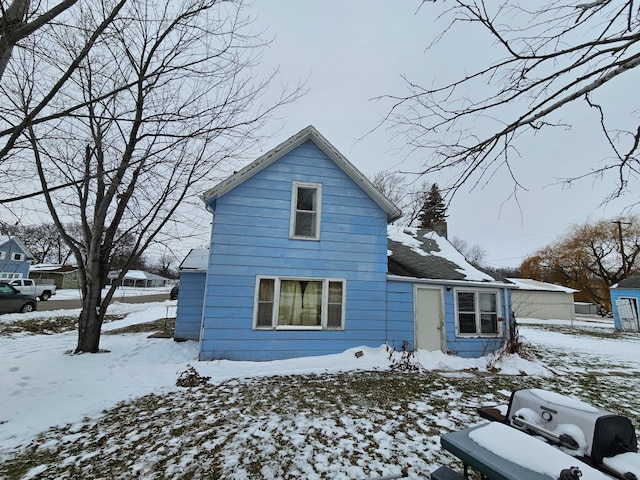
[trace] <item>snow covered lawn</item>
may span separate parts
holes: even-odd
[[[636,398],[640,385],[640,335],[614,334],[611,322],[545,322],[521,320],[521,334],[535,358],[529,360],[518,358],[466,360],[441,354],[420,352],[408,362],[382,347],[354,349],[339,355],[260,363],[220,361],[196,362],[197,343],[148,338],[149,333],[124,333],[121,328],[175,315],[175,301],[150,304],[115,304],[109,312],[124,318],[105,324],[101,347],[110,353],[73,356],[64,353],[75,346],[75,331],[52,334],[5,333],[0,339],[0,478],[15,479],[128,479],[132,478],[161,479],[219,478],[232,479],[358,479],[399,473],[403,468],[413,479],[425,479],[440,464],[460,468],[453,457],[439,447],[440,434],[480,423],[476,407],[506,403],[513,388],[537,387],[575,395],[594,405],[630,417],[636,426],[640,425],[640,406]],[[177,387],[178,378],[191,380],[195,387]],[[3,315],[0,323],[15,322],[15,316]],[[41,315],[63,315],[59,312],[36,312]]]

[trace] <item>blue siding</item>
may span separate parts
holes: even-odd
[[[5,253],[5,258],[0,259],[0,272],[7,274],[3,280],[9,280],[9,278],[16,278],[16,274],[23,278],[28,278],[30,265],[26,260],[13,260],[9,257],[17,253],[24,255],[27,255],[18,245],[12,237],[9,241],[0,247],[0,251]]]
[[[387,309],[388,314],[387,338],[390,345],[398,350],[404,341],[408,343],[409,348],[414,348],[415,343],[414,332],[414,283],[388,280]],[[443,284],[445,328],[446,335],[445,351],[463,357],[478,357],[492,352],[502,346],[503,337],[493,338],[480,338],[456,337],[456,330],[454,290],[453,285]],[[504,319],[510,318],[507,313],[511,311],[510,291],[506,289],[500,290],[501,314]],[[504,322],[503,328],[508,328],[508,322]]]
[[[413,284],[409,282],[400,282],[388,281],[387,287],[388,291],[387,296],[387,340],[389,345],[398,352],[402,347],[404,343],[409,350],[415,349],[414,308],[414,293]]]
[[[202,320],[202,313],[206,276],[205,272],[198,272],[184,271],[180,273],[180,283],[174,339],[179,341],[184,340],[199,340]]]
[[[623,297],[630,298],[636,298],[639,305],[640,305],[640,290],[636,289],[620,288],[611,288],[610,291],[612,308],[612,312],[614,321],[614,328],[617,330],[621,330],[622,328],[621,322],[616,302],[619,298]]]
[[[362,345],[376,347],[385,343],[387,258],[386,213],[312,142],[308,141],[216,200],[206,289],[200,359],[267,360],[334,353]],[[291,276],[346,279],[345,329],[338,331],[251,330],[257,275]],[[292,181],[322,183],[320,241],[289,239]]]

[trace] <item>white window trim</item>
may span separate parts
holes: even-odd
[[[303,277],[283,277],[258,275],[256,278],[252,324],[252,329],[265,331],[278,330],[295,330],[336,331],[344,331],[346,320],[345,316],[346,310],[346,295],[347,283],[346,278],[325,278]],[[280,285],[282,280],[297,281],[323,281],[322,296],[322,305],[321,326],[277,325],[277,316],[279,311]],[[262,279],[269,279],[274,280],[274,297],[271,321],[271,326],[258,326],[257,321],[259,298],[260,283]],[[328,327],[328,310],[329,282],[342,282],[341,327]]]
[[[289,235],[290,239],[316,241],[320,240],[320,232],[322,208],[322,184],[317,183],[293,181],[292,184],[291,209],[290,214],[290,231]],[[313,188],[316,189],[316,230],[315,228],[316,235],[313,237],[295,235],[295,226],[297,206],[297,193],[299,187]]]
[[[17,252],[12,254],[12,260],[19,261],[23,261],[24,254]]]
[[[457,337],[468,338],[493,338],[500,337],[502,334],[504,321],[500,321],[502,309],[500,291],[496,289],[470,288],[456,288],[453,293],[454,297],[455,332]],[[459,323],[458,292],[472,292],[476,294],[475,308],[476,324],[476,333],[461,333]],[[497,323],[497,333],[481,333],[481,319],[479,309],[479,303],[477,295],[480,293],[491,293],[496,295],[496,312],[498,320]]]

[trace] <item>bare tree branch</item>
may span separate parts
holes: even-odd
[[[472,189],[489,182],[498,170],[506,169],[514,183],[516,192],[523,188],[510,165],[518,158],[517,146],[520,135],[540,132],[554,126],[567,125],[557,120],[559,112],[580,100],[585,100],[593,107],[592,96],[610,86],[613,80],[630,74],[640,66],[640,7],[631,0],[574,3],[551,0],[534,10],[528,10],[526,4],[514,1],[497,3],[480,0],[452,0],[443,16],[450,22],[429,48],[436,48],[450,35],[476,27],[473,31],[476,36],[479,26],[502,52],[503,57],[450,83],[425,88],[418,82],[405,79],[409,93],[402,96],[387,95],[378,99],[392,101],[388,113],[376,128],[386,127],[406,142],[405,155],[418,155],[425,161],[421,174],[452,170],[458,172],[449,185],[442,186],[452,196],[464,185],[471,184]],[[638,177],[637,134],[640,124],[631,125],[625,132],[614,132],[606,121],[603,111],[598,112],[606,144],[612,148],[618,161],[605,167],[589,170],[566,181],[576,181],[582,178],[602,176],[612,169],[617,171],[617,187],[608,198],[620,196],[629,189],[629,179]]]

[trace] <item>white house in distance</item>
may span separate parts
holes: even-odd
[[[156,287],[164,287],[169,281],[169,279],[152,273],[140,270],[129,270],[122,280],[121,285],[127,287],[139,287],[143,288]],[[108,277],[108,281],[111,283],[117,278],[120,272],[119,270],[109,272]]]
[[[509,281],[514,283],[519,288],[512,291],[512,308],[517,318],[526,318],[571,320],[575,319],[574,293],[579,292],[577,290],[562,286],[530,279],[508,278]]]

